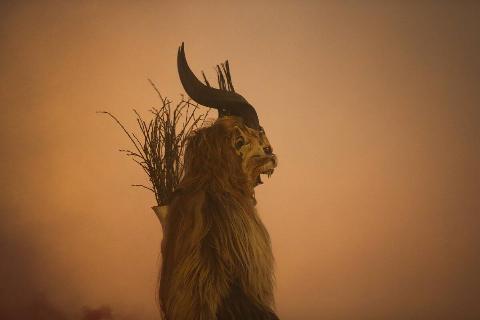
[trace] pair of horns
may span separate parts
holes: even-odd
[[[229,69],[228,61],[217,67],[218,79],[220,90],[210,86],[203,73],[206,84],[205,86],[195,75],[191,70],[186,59],[184,47],[184,42],[178,49],[177,64],[180,80],[186,92],[193,100],[202,105],[217,109],[219,113],[219,117],[228,116],[236,116],[242,118],[248,127],[259,130],[260,128],[258,117],[254,107],[244,98],[239,94],[234,91]]]

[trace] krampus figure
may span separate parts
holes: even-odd
[[[210,126],[199,129],[189,137],[185,152],[183,177],[172,197],[164,224],[164,238],[162,248],[162,266],[159,293],[162,312],[166,320],[259,319],[278,319],[273,310],[274,299],[273,294],[274,279],[273,272],[273,257],[269,235],[255,209],[254,187],[262,183],[261,174],[271,175],[277,164],[277,159],[263,129],[260,125],[255,109],[240,95],[234,91],[227,62],[217,68],[220,89],[211,87],[205,77],[206,85],[199,81],[187,65],[183,43],[178,52],[178,70],[181,81],[188,95],[197,103],[219,110],[219,118]]]

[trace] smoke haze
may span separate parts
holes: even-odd
[[[176,70],[176,50],[183,40],[191,69],[199,76],[202,69],[214,83],[214,65],[229,58],[234,85],[255,107],[281,164],[273,176],[257,189],[258,210],[271,235],[276,259],[276,304],[280,319],[480,319],[480,215],[480,90],[480,6],[477,2],[330,1],[211,2],[205,1],[4,1],[0,6],[0,215],[0,319],[159,319],[155,298],[162,230],[150,207],[155,205],[153,194],[129,186],[147,180],[138,166],[116,150],[130,146],[125,136],[110,119],[94,111],[107,110],[119,117],[129,128],[136,128],[132,107],[143,113],[160,102],[146,79],[151,78],[165,95],[177,102],[183,92]]]

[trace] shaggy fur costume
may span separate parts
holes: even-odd
[[[255,208],[254,192],[255,180],[268,160],[257,156],[245,159],[235,150],[235,132],[238,128],[248,135],[250,131],[237,117],[226,117],[216,121],[212,126],[198,130],[189,140],[185,154],[185,174],[170,203],[166,222],[162,253],[162,267],[160,280],[159,297],[163,315],[166,320],[259,319],[278,319],[273,310],[273,289],[274,285],[273,266],[274,262],[269,235],[258,215]],[[250,134],[249,139],[259,138]]]

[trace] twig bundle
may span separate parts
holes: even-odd
[[[145,188],[153,192],[159,206],[168,204],[174,191],[183,175],[183,159],[187,139],[193,131],[203,126],[210,110],[198,114],[199,106],[183,96],[180,102],[173,106],[171,100],[163,97],[154,83],[149,79],[150,83],[162,102],[160,109],[153,108],[149,110],[153,116],[147,123],[134,108],[137,123],[143,136],[141,141],[133,132],[129,133],[122,123],[112,114],[107,111],[98,111],[112,117],[126,134],[134,146],[134,150],[126,149],[119,149],[140,165],[149,178],[151,187],[140,184],[131,185]]]

